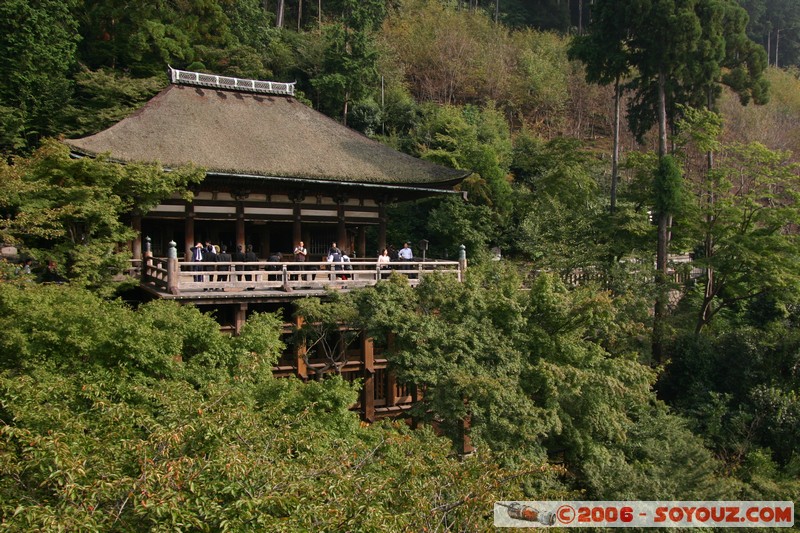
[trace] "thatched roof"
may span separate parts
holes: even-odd
[[[206,168],[208,173],[241,176],[297,178],[338,182],[447,188],[461,181],[469,173],[433,164],[396,151],[342,125],[289,96],[253,93],[245,91],[173,84],[153,98],[140,110],[108,129],[88,137],[64,141],[77,153],[92,156],[109,152],[111,159],[126,162],[156,162],[167,168],[193,163]]]

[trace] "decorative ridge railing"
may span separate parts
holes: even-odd
[[[196,86],[239,91],[257,93],[295,96],[295,82],[289,83],[247,79],[180,70],[169,67],[170,80],[174,84],[189,85]]]

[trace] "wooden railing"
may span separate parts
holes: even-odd
[[[561,276],[561,278],[567,285],[576,286],[592,282],[598,283],[602,285],[608,285],[607,273],[597,269],[583,269],[579,268]],[[706,270],[697,267],[685,268],[677,268],[669,267],[667,274],[667,280],[671,283],[678,285],[684,285],[703,276]],[[642,273],[652,282],[655,278],[655,272]]]
[[[458,261],[441,261],[437,260],[392,262],[388,266],[374,261],[354,261],[347,263],[309,262],[188,262],[175,259],[149,258],[144,261],[142,273],[142,283],[175,295],[188,293],[210,291],[277,291],[290,292],[298,290],[350,289],[376,285],[378,281],[387,279],[394,271],[405,276],[411,286],[416,286],[424,276],[433,272],[455,275],[461,282],[463,278],[463,267]]]

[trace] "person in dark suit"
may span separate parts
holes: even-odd
[[[253,250],[252,244],[248,244],[246,248],[245,259],[246,262],[258,262],[258,257]],[[253,266],[247,265],[244,270],[251,271],[259,269],[257,266]],[[246,281],[252,281],[252,275],[246,275],[245,277]]]
[[[206,250],[202,243],[198,242],[194,247],[190,248],[191,256],[191,261],[195,263],[199,263],[204,261],[205,257]],[[191,271],[203,271],[203,266],[196,264],[191,267]],[[194,275],[194,282],[203,282],[203,276],[201,275]]]
[[[269,255],[268,261],[277,264],[267,266],[266,269],[273,272],[277,272],[282,270],[282,266],[276,263],[282,262],[282,257],[280,253],[275,251]],[[280,279],[280,276],[277,274],[272,274],[268,276],[268,281],[276,281]]]
[[[227,252],[227,245],[221,245],[219,254],[217,254],[217,263],[227,263],[232,261],[232,255]],[[230,265],[217,265],[217,271],[229,272],[231,268]],[[228,281],[228,274],[218,275],[216,280],[225,282]],[[224,291],[224,287],[222,290]]]
[[[236,245],[236,251],[232,255],[232,261],[241,263],[246,261],[246,257],[242,245]],[[233,269],[239,271],[243,270],[243,265],[238,265]],[[241,275],[236,275],[237,281],[241,281],[243,276]]]
[[[206,263],[213,263],[206,265],[204,268],[205,271],[216,271],[216,265],[212,264],[217,262],[217,255],[215,252],[214,247],[209,241],[206,245],[206,252],[203,261]],[[209,273],[208,281],[213,282],[215,281],[214,275]]]

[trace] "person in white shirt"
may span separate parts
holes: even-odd
[[[405,242],[402,249],[398,252],[399,258],[403,261],[411,261],[413,258],[413,253],[408,242]]]
[[[388,265],[389,264],[391,259],[389,255],[388,249],[384,248],[382,252],[378,257],[377,261],[380,267],[383,268],[389,268]]]
[[[391,258],[389,254],[388,249],[384,248],[382,252],[378,257],[377,261],[379,269],[390,269],[390,264]],[[380,275],[381,279],[384,279],[389,275],[382,273]]]

